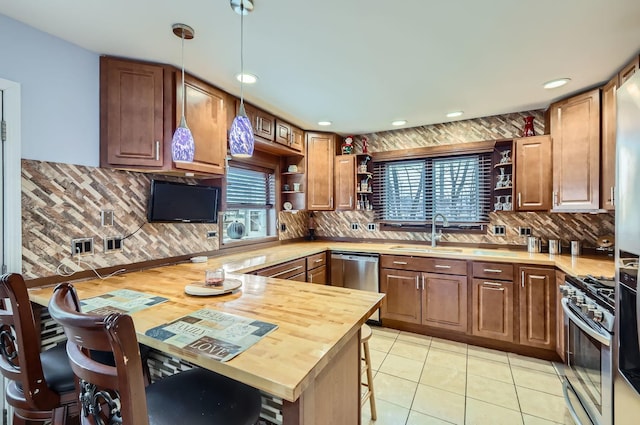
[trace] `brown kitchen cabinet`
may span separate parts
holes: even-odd
[[[296,280],[305,281],[306,279],[306,259],[304,258],[293,260],[262,269],[255,272],[255,275],[273,278]]]
[[[466,275],[467,263],[463,260],[454,260],[405,256],[383,255],[381,259],[381,270],[380,291],[386,294],[382,304],[381,315],[382,319],[388,319],[418,324],[455,331],[466,332],[467,328],[467,279]]]
[[[551,209],[552,185],[552,150],[551,139],[549,135],[542,135],[523,138],[514,139],[515,161],[515,197],[514,202],[516,211],[547,211]]]
[[[640,56],[635,56],[630,63],[629,63],[618,73],[619,85],[623,84],[640,69]]]
[[[421,306],[421,291],[420,286],[421,276],[421,272],[390,269],[381,269],[380,278],[380,292],[387,295],[383,298],[380,312],[383,323],[385,319],[396,320],[409,323],[420,324],[422,319]]]
[[[260,109],[246,103],[244,104],[247,117],[250,119],[253,130],[255,136],[267,142],[273,142],[275,138],[275,117],[272,115]],[[240,102],[238,99],[236,102],[236,110],[239,110]]]
[[[335,199],[335,210],[353,210],[355,205],[356,197],[356,155],[339,155],[335,157],[334,164]]]
[[[602,88],[602,114],[601,123],[602,127],[601,154],[601,185],[600,189],[602,209],[611,211],[615,210],[615,178],[616,134],[616,93],[619,86],[619,79],[617,74]]]
[[[451,275],[436,273],[423,273],[421,277],[422,279],[422,323],[429,326],[453,330],[466,333],[467,327],[467,276],[461,276]]]
[[[184,113],[195,140],[195,157],[192,163],[173,163],[171,155],[171,141],[175,128],[179,125],[181,113],[181,79],[174,67],[102,56],[100,60],[100,104],[101,112],[100,135],[100,166],[179,175],[193,175],[204,176],[224,174],[224,160],[227,145],[228,105],[231,98],[225,93],[193,77],[186,76],[187,101]]]
[[[335,135],[327,133],[317,133],[314,132],[306,134],[307,182],[307,206],[308,210],[334,210],[334,175],[333,171],[335,151]]]
[[[556,350],[556,280],[555,269],[521,266],[518,271],[520,281],[518,299],[519,297],[519,327],[520,331],[519,344],[550,350]]]
[[[304,132],[300,129],[290,124],[277,119],[275,120],[275,142],[301,153],[302,153],[304,146]]]
[[[287,202],[291,203],[291,211],[305,210],[306,206],[306,176],[305,172],[306,166],[306,162],[304,157],[300,155],[293,155],[291,156],[281,157],[280,164],[282,170],[281,175],[280,187],[281,191],[281,204],[282,210],[287,211],[284,205],[288,206]]]
[[[565,273],[558,270],[556,270],[556,339],[556,351],[564,363],[566,360],[566,353],[565,351],[566,347],[565,336],[567,332],[564,321],[564,312],[561,301],[563,297],[559,295],[561,285],[564,285],[565,281]]]
[[[549,105],[550,107],[550,126],[553,143],[553,176],[552,211],[559,212],[569,212],[592,211],[598,210],[600,206],[599,196],[600,180],[600,89],[595,89]]]
[[[473,267],[471,314],[472,320],[471,333],[477,336],[509,342],[514,342],[514,330],[513,315],[514,301],[513,274],[513,265],[501,263],[492,263],[474,262]]]
[[[493,207],[494,211],[514,211],[513,186],[514,179],[513,172],[513,142],[510,140],[501,140],[496,143],[492,158],[493,169],[492,174],[492,191],[494,195],[494,200]]]
[[[311,283],[320,284],[327,284],[328,279],[327,276],[327,255],[326,251],[321,253],[315,254],[307,257],[306,260],[307,273],[307,277],[306,281]]]

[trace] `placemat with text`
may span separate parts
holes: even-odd
[[[82,300],[80,301],[81,305],[81,310],[86,313],[90,312],[94,314],[105,315],[112,313],[130,314],[167,301],[169,300],[166,298],[132,290],[122,289],[109,292],[99,296]]]
[[[177,319],[174,321],[148,330],[145,334],[151,337],[168,343],[186,352],[209,357],[224,362],[230,360],[256,343],[266,335],[278,328],[277,325],[253,319],[208,309],[202,309]]]

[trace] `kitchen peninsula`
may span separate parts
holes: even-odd
[[[118,289],[128,289],[167,298],[166,302],[132,313],[139,341],[160,351],[240,381],[283,399],[283,424],[360,423],[359,387],[360,383],[359,365],[360,361],[359,341],[360,327],[380,304],[384,295],[249,275],[231,274],[226,277],[242,280],[242,287],[233,293],[215,297],[195,297],[184,294],[184,285],[204,279],[204,269],[217,266],[220,260],[212,260],[207,264],[187,263],[135,272],[111,277],[73,283],[81,299],[99,296]],[[232,360],[223,363],[206,356],[188,353],[162,341],[145,335],[146,331],[203,308],[211,309],[276,324],[278,328]],[[46,306],[53,291],[52,287],[30,288],[30,297],[33,302]]]

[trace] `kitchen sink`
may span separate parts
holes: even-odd
[[[413,252],[430,253],[461,253],[462,249],[451,248],[443,247],[430,247],[412,246],[408,246],[398,245],[396,246],[392,246],[388,249],[395,251]]]

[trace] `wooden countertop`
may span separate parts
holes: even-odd
[[[73,282],[81,299],[97,296],[118,289],[129,289],[165,297],[170,301],[130,314],[134,320],[139,341],[154,348],[230,377],[289,401],[293,403],[346,343],[357,335],[360,327],[382,302],[383,294],[248,275],[227,275],[243,282],[241,290],[231,294],[215,297],[194,297],[185,294],[183,290],[186,284],[203,279],[207,264],[186,263],[125,274],[103,279]],[[188,355],[168,344],[144,335],[145,331],[203,308],[208,308],[277,324],[278,328],[229,362],[222,363],[203,356]],[[46,307],[52,294],[53,286],[29,289],[31,300]]]

